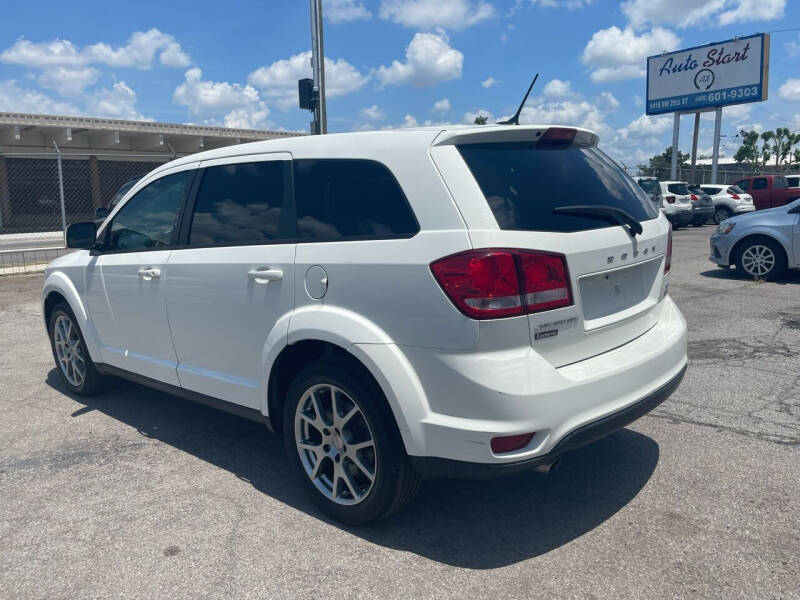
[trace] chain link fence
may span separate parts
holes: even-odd
[[[755,170],[745,165],[739,167],[735,165],[726,165],[718,167],[717,183],[729,185],[748,177],[766,174],[798,174],[797,170],[787,170],[786,168],[772,169],[767,168],[759,170]],[[698,184],[712,183],[711,168],[707,165],[697,165],[693,178],[690,166],[679,166],[675,180]],[[660,181],[672,180],[670,167],[652,167],[644,165],[626,167],[626,171],[632,176],[646,176],[655,177]]]
[[[65,229],[72,223],[96,219],[96,209],[109,206],[119,191],[130,187],[130,183],[157,167],[172,159],[172,155],[102,154],[67,154],[53,152],[49,153],[0,153],[0,275],[39,271],[49,260],[67,252],[64,243]]]

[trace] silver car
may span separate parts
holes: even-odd
[[[787,268],[800,268],[800,199],[783,206],[737,215],[722,222],[710,239],[710,260],[726,269],[735,264],[736,270],[756,279],[776,280],[781,277]]]

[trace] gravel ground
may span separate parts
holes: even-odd
[[[499,598],[800,598],[800,272],[779,283],[755,283],[715,267],[706,258],[711,227],[676,231],[671,292],[689,322],[689,371],[680,389],[659,409],[620,432],[564,458],[559,469],[548,477],[535,474],[494,482],[429,481],[412,506],[389,520],[363,528],[343,528],[323,518],[290,479],[280,441],[259,425],[126,382],[96,399],[79,399],[67,395],[57,379],[43,326],[39,298],[42,276],[0,277],[0,356],[4,362],[0,382],[0,598]]]

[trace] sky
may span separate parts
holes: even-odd
[[[486,115],[491,122],[514,113],[535,71],[541,74],[522,116],[521,123],[581,125],[600,134],[600,145],[615,158],[634,166],[671,144],[673,116],[647,117],[644,113],[646,56],[759,32],[772,32],[769,101],[724,108],[721,155],[731,156],[739,145],[735,135],[740,128],[763,130],[785,125],[800,132],[800,31],[779,31],[800,28],[800,0],[403,0],[324,0],[328,127],[330,132],[473,121],[476,115]],[[297,79],[310,76],[310,20],[307,0],[200,2],[138,0],[126,3],[89,0],[69,3],[4,1],[4,23],[0,31],[0,111],[138,119],[265,129],[308,130],[310,113],[297,107]],[[711,154],[713,112],[701,118],[699,153]],[[680,150],[691,150],[692,117],[682,117]]]

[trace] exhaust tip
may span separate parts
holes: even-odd
[[[543,463],[534,467],[534,471],[544,474],[548,474],[555,470],[561,460],[560,456],[552,461],[547,463]]]

